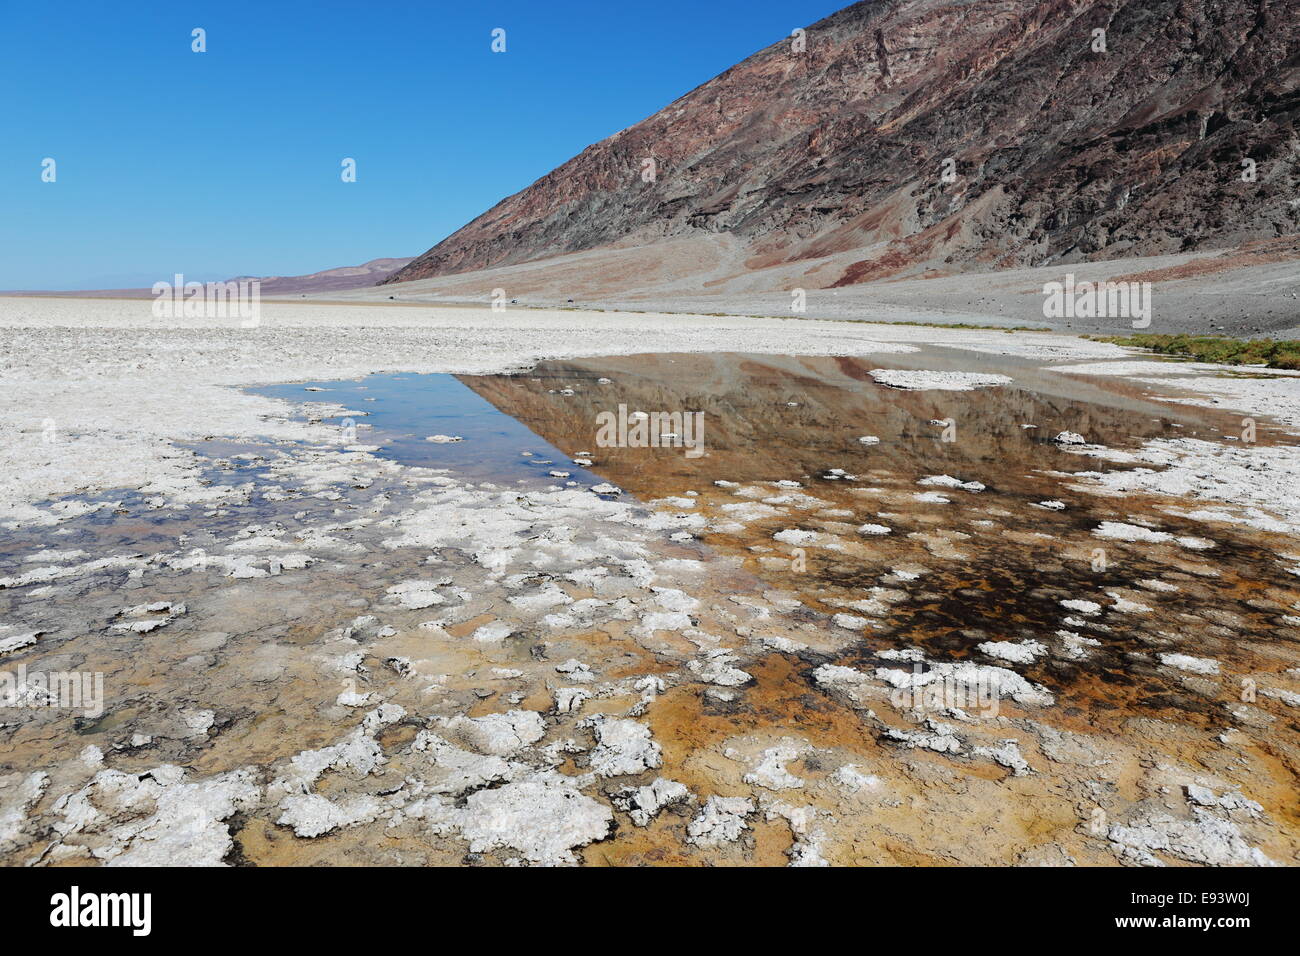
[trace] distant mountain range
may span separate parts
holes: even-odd
[[[400,258],[377,258],[358,266],[340,267],[306,275],[285,277],[279,276],[261,278],[261,294],[265,296],[299,294],[317,295],[325,292],[346,290],[375,285],[413,261],[410,257]]]
[[[643,256],[618,254],[634,286],[640,263],[672,262],[695,289],[770,270],[771,284],[831,288],[902,276],[929,276],[1228,247],[1300,232],[1300,11],[1293,0],[865,0],[775,43],[635,125],[592,146],[380,281],[395,283],[549,259],[602,250],[645,250]]]
[[[413,261],[410,257],[398,258],[377,258],[358,266],[339,267],[301,276],[271,276],[267,277],[239,276],[234,280],[260,278],[260,294],[265,296],[305,295],[314,297],[329,293],[372,286]],[[34,294],[64,296],[86,296],[124,298],[140,298],[151,297],[152,291],[150,287],[135,288],[29,293]],[[159,281],[172,281],[172,275],[158,276]]]

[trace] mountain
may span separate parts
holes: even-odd
[[[339,267],[301,276],[238,276],[234,280],[259,278],[261,296],[290,295],[310,295],[317,296],[327,293],[369,287],[386,278],[413,261],[410,257],[400,258],[377,258],[358,266]],[[152,296],[151,288],[147,286],[138,288],[119,288],[54,292],[22,292],[14,294],[34,294],[76,297],[85,296],[112,298],[147,298]],[[159,281],[172,281],[172,275],[158,276]]]
[[[261,295],[314,294],[352,289],[373,285],[385,279],[413,261],[410,257],[400,258],[377,258],[358,266],[340,267],[300,276],[283,277],[279,276],[261,278]]]
[[[641,122],[591,147],[469,223],[382,282],[403,282],[598,250],[690,250],[678,257],[700,286],[771,268],[773,281],[826,289],[897,276],[923,276],[1223,248],[1300,232],[1300,93],[1300,4],[1295,0],[865,0],[806,28],[802,53],[795,37],[783,38]],[[642,179],[646,159],[655,160],[653,182]]]

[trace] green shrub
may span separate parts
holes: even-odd
[[[1270,368],[1293,370],[1300,370],[1300,341],[1289,340],[1251,339],[1247,340],[1223,337],[1164,334],[1134,334],[1136,335],[1107,337],[1091,336],[1092,340],[1148,349],[1160,354],[1189,356],[1200,362],[1234,365],[1263,365]]]

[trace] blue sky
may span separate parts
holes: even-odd
[[[0,14],[0,289],[65,289],[146,285],[180,271],[201,281],[243,274],[299,274],[384,256],[417,254],[587,146],[645,117],[755,51],[847,4],[847,0],[661,0],[646,4],[585,0],[510,2],[111,2],[82,0],[68,3],[11,3]],[[491,30],[506,29],[507,53],[491,53]],[[190,51],[195,26],[207,30],[207,53]],[[341,182],[341,160],[357,160],[357,182]],[[40,181],[44,158],[56,160],[56,182]]]

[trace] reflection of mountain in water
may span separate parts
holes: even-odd
[[[526,375],[463,378],[476,392],[569,454],[594,453],[593,471],[645,500],[694,492],[692,511],[708,519],[707,542],[818,612],[854,614],[865,640],[840,661],[870,668],[883,648],[921,647],[931,660],[989,660],[977,647],[990,640],[1033,641],[1055,649],[1015,668],[1068,700],[1072,711],[1116,732],[1133,713],[1159,711],[1167,718],[1213,723],[1222,704],[1186,686],[1180,672],[1151,664],[1153,648],[1235,661],[1242,673],[1270,665],[1250,639],[1271,630],[1297,595],[1273,556],[1280,544],[1242,528],[1203,525],[1168,513],[1169,499],[1080,495],[1059,473],[1095,469],[1097,460],[1065,451],[1052,438],[1067,430],[1112,448],[1127,448],[1159,436],[1215,439],[1235,429],[1239,419],[1215,411],[1147,402],[1118,380],[1080,383],[1024,366],[1014,369],[1043,390],[1006,386],[966,392],[904,391],[878,385],[867,372],[874,367],[922,362],[933,369],[957,361],[936,356],[890,356],[891,362],[823,357],[797,358],[730,354],[633,357],[545,363]],[[704,412],[707,455],[693,459],[674,448],[595,448],[597,415],[622,403],[631,411]],[[1140,523],[1184,536],[1213,535],[1212,551],[1194,551],[1172,542],[1127,544],[1099,539],[1093,533],[1103,521]],[[982,491],[917,485],[919,479],[939,474],[984,484]],[[1106,607],[1100,618],[1081,622],[1062,602],[1082,597]],[[1152,595],[1140,581],[1176,581],[1176,591]],[[1084,654],[1062,644],[1075,631],[1092,642]],[[791,533],[809,536],[797,566]],[[1058,496],[1069,504],[1058,512],[1035,504]],[[955,421],[955,441],[942,441],[944,419]],[[867,524],[889,528],[885,534],[862,533]],[[741,483],[742,488],[713,486],[716,480]],[[1122,610],[1121,600],[1149,610]],[[838,468],[859,480],[835,477]]]
[[[1007,387],[987,388],[969,392],[905,391],[877,385],[867,373],[883,363],[869,359],[730,355],[652,355],[543,364],[529,374],[461,378],[475,391],[570,455],[593,452],[596,472],[639,495],[653,496],[720,479],[738,481],[789,479],[837,468],[853,473],[884,469],[909,477],[948,472],[996,486],[1014,482],[1030,469],[1082,470],[1088,466],[1078,456],[1061,451],[1050,439],[1064,429],[1082,434],[1091,441],[1114,447],[1131,447],[1147,439],[1164,436],[1220,435],[1232,420],[1227,419],[1217,428],[1197,429],[1208,414],[1147,404],[1141,411]],[[598,414],[617,411],[621,403],[631,412],[704,412],[705,457],[690,459],[674,448],[597,448]],[[953,441],[942,441],[944,429],[931,421],[954,420]],[[857,441],[866,435],[881,439],[872,446]]]

